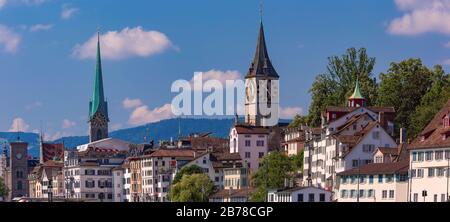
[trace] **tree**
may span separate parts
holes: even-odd
[[[179,182],[182,178],[184,175],[201,174],[203,173],[203,169],[196,165],[190,165],[192,166],[184,167],[176,174],[176,175],[174,179],[173,184],[175,184]]]
[[[303,150],[297,155],[291,156],[290,159],[292,163],[293,169],[296,171],[303,171],[304,154],[304,150]]]
[[[381,81],[378,100],[378,105],[383,106],[391,106],[395,108],[396,112],[395,122],[396,128],[395,132],[396,132],[398,136],[399,128],[411,129],[412,125],[411,126],[412,115],[417,106],[421,103],[421,99],[432,87],[432,83],[433,72],[428,69],[422,62],[420,59],[410,59],[397,63],[392,63],[387,73],[383,73],[380,75]]]
[[[184,175],[180,181],[176,184],[172,185],[171,189],[169,191],[169,198],[174,202],[208,202],[209,197],[212,193],[214,189],[214,184],[209,178],[206,174],[194,174],[190,175]]]
[[[252,181],[256,189],[256,190],[251,196],[251,200],[255,202],[261,202],[265,201],[267,194],[268,189],[275,189],[285,187],[285,180],[292,177],[292,173],[294,169],[293,165],[290,159],[283,152],[277,151],[271,153],[263,158],[260,169],[252,176]]]
[[[309,120],[308,116],[303,116],[297,115],[293,118],[295,119],[290,123],[288,127],[291,128],[297,128],[303,125],[308,125],[309,121]]]
[[[411,138],[415,138],[427,125],[442,107],[450,98],[450,75],[446,75],[444,71],[440,65],[436,65],[434,69],[432,79],[432,86],[430,90],[421,98],[420,103],[416,108],[414,112],[411,117],[411,123],[408,129],[408,133]]]
[[[0,197],[4,199],[7,195],[8,197],[9,191],[9,190],[5,183],[3,178],[1,176],[0,178]]]
[[[340,57],[336,56],[329,57],[328,66],[327,67],[328,73],[318,75],[315,80],[309,92],[312,94],[312,102],[309,109],[309,121],[312,126],[320,126],[321,122],[321,112],[328,106],[341,106],[346,104],[347,100],[353,92],[355,87],[356,81],[358,78],[360,84],[361,92],[366,99],[368,105],[372,105],[376,102],[378,94],[378,86],[376,80],[373,76],[372,72],[377,59],[368,56],[365,47],[358,50],[354,48],[349,48],[345,54]]]

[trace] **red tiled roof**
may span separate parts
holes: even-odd
[[[222,190],[217,192],[210,196],[210,198],[231,198],[229,197],[236,198],[248,198],[254,190],[251,188],[248,189],[242,189],[236,190],[238,189],[232,190]]]
[[[442,134],[448,131],[450,128],[444,128],[442,121],[444,116],[450,113],[450,99],[439,112],[435,116],[433,119],[422,132],[420,136],[413,141],[409,148],[410,149],[418,149],[437,148],[450,147],[450,136],[444,140]],[[427,136],[423,142],[422,140],[422,136]]]
[[[56,159],[63,161],[64,159],[64,144],[56,144],[42,143],[41,145],[43,162],[45,163],[45,162]]]
[[[244,125],[236,125],[235,128],[238,134],[268,134],[270,133],[269,129],[263,127],[259,127]]]
[[[329,106],[326,108],[326,112],[350,112],[363,107],[356,107],[338,106]],[[395,113],[395,108],[393,107],[364,107],[376,113],[384,112],[385,113]]]
[[[360,143],[361,140],[375,127],[379,125],[377,121],[374,121],[369,123],[365,126],[363,128],[361,131],[357,132],[353,135],[340,135],[339,133],[335,134],[334,133],[334,137],[338,139],[341,142],[345,144],[347,144],[351,147],[352,147]]]
[[[378,163],[370,164],[363,166],[358,169],[359,168],[354,168],[350,170],[339,173],[337,174],[340,176],[363,175],[387,174],[404,173],[408,172],[409,166],[409,161],[400,161],[402,162],[386,163]]]
[[[194,158],[195,154],[195,151],[188,149],[161,149],[157,150],[148,156],[151,157],[177,157]]]
[[[378,148],[379,151],[384,154],[397,155],[398,155],[398,148],[391,148],[382,147]]]

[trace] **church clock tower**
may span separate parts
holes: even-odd
[[[278,124],[279,106],[279,76],[272,64],[269,56],[266,44],[263,23],[261,19],[260,27],[255,56],[245,79],[246,88],[245,111],[245,120],[247,124],[254,126],[261,126],[270,127]],[[270,109],[270,113],[262,110],[262,107],[266,107]]]
[[[109,120],[107,103],[104,97],[103,83],[102,72],[101,58],[100,47],[100,35],[98,32],[97,55],[96,68],[96,72],[94,82],[94,89],[92,98],[89,105],[89,128],[90,142],[93,142],[107,138],[108,138],[108,126]]]

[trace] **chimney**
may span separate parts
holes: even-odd
[[[379,116],[378,121],[380,124],[381,125],[385,128],[385,114],[384,112],[380,112],[378,116],[378,118]]]
[[[406,143],[407,135],[406,129],[402,128],[400,130],[400,144],[402,144]]]

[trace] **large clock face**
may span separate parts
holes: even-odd
[[[254,80],[250,80],[247,82],[246,91],[246,98],[248,103],[254,103],[256,98],[256,84]]]
[[[17,153],[16,156],[17,160],[21,160],[23,158],[23,154],[21,153]]]

